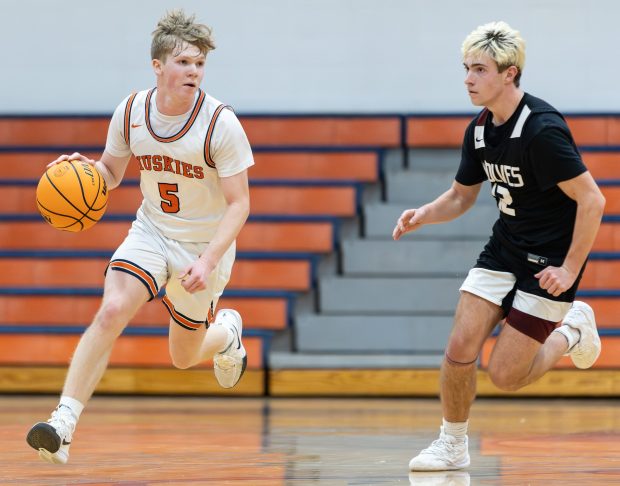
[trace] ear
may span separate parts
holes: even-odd
[[[505,79],[507,83],[507,84],[512,83],[514,83],[514,81],[518,73],[518,68],[514,65],[509,67],[504,71],[505,75]]]
[[[153,70],[156,75],[160,75],[162,72],[162,65],[163,63],[158,59],[152,59],[152,66]]]

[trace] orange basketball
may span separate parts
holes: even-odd
[[[36,192],[36,200],[39,211],[45,220],[56,229],[74,232],[80,232],[93,226],[103,215],[107,206],[108,193],[105,181],[95,167],[87,163],[76,160],[64,161],[47,169],[39,181]]]

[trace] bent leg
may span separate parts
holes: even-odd
[[[570,303],[552,300],[518,290],[504,327],[500,333],[491,355],[488,369],[489,375],[494,384],[503,390],[515,391],[535,381],[551,369],[568,349],[568,342],[565,336],[553,331],[557,322],[561,321],[570,306]]]
[[[106,275],[102,303],[93,321],[81,338],[71,361],[62,394],[73,398],[84,404],[88,401],[105,371],[114,342],[138,310],[150,297],[143,283],[131,275],[117,271],[109,270]]]
[[[558,333],[551,333],[543,344],[515,329],[507,323],[501,332],[491,354],[488,370],[491,380],[498,388],[508,391],[515,391],[535,381],[551,369],[567,350],[568,345],[566,339]]]
[[[216,352],[223,350],[229,339],[229,333],[225,327],[217,325],[212,325],[207,329],[205,325],[193,330],[190,330],[182,327],[171,318],[169,332],[169,351],[174,366],[181,369],[187,369],[213,357]]]

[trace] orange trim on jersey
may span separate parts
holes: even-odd
[[[123,135],[126,143],[128,146],[130,143],[130,123],[131,109],[135,98],[138,93],[132,93],[128,99],[125,110],[124,121],[124,131]]]
[[[123,271],[132,275],[133,275],[143,282],[151,295],[151,299],[158,295],[158,287],[155,280],[148,272],[134,264],[125,260],[114,260],[110,262],[109,267],[115,270]]]
[[[170,314],[172,319],[177,323],[183,327],[189,330],[196,330],[207,323],[201,322],[189,319],[188,317],[184,316],[175,310],[173,304],[166,294],[162,299],[163,303],[167,308]]]
[[[214,129],[215,124],[217,120],[223,109],[227,108],[233,110],[229,105],[220,104],[216,109],[210,122],[205,140],[204,149],[204,156],[206,164],[210,167],[215,168],[215,163],[212,158],[210,154],[210,148],[211,140]]]
[[[156,88],[152,88],[147,95],[145,105],[145,119],[147,128],[154,139],[163,143],[168,143],[176,141],[183,137],[189,130],[192,126],[196,119],[206,96],[202,90],[199,90],[199,96],[195,104],[191,114],[186,123],[178,133],[169,137],[159,137],[153,130],[150,123],[150,100]]]

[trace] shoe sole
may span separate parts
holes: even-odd
[[[434,467],[426,468],[422,465],[417,465],[411,466],[411,461],[409,465],[409,470],[412,472],[422,472],[445,471],[455,471],[466,468],[470,465],[470,459],[468,456],[466,460],[458,464],[449,465],[433,468]]]
[[[242,347],[244,354],[242,361],[241,371],[238,378],[237,379],[234,383],[229,386],[224,385],[218,381],[221,387],[226,389],[233,388],[239,382],[245,371],[247,366],[247,354],[242,345]],[[214,364],[219,367],[218,360],[220,356],[218,356],[214,358]],[[230,358],[227,356],[221,356],[222,359],[223,358]],[[216,377],[217,379],[217,374]]]
[[[61,443],[60,438],[53,427],[46,423],[41,422],[34,425],[27,434],[27,443],[34,449],[39,451],[42,449],[52,454],[56,453],[60,448]]]

